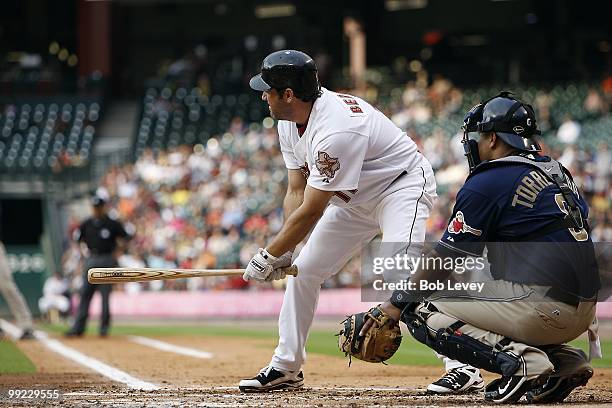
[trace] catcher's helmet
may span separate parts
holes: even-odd
[[[478,132],[495,132],[504,142],[517,149],[529,152],[538,152],[542,150],[539,145],[532,137],[542,133],[537,128],[536,120],[533,108],[528,104],[526,104],[512,97],[510,92],[502,92],[482,105],[482,119],[477,125]]]
[[[270,54],[263,60],[261,68],[261,73],[254,76],[249,83],[251,88],[258,91],[268,91],[272,89],[280,89],[291,88],[297,97],[305,101],[311,101],[316,99],[321,94],[316,65],[313,59],[305,53],[294,50],[281,50]]]

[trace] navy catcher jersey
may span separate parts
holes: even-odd
[[[559,188],[536,168],[527,164],[509,163],[482,170],[469,178],[458,193],[452,215],[447,228],[435,249],[444,256],[481,256],[486,245],[488,251],[487,255],[493,278],[526,284],[553,286],[584,297],[591,297],[599,287],[599,282],[592,241],[586,229],[559,229],[543,234],[537,232],[566,217],[568,208]],[[573,182],[567,178],[584,219],[588,217],[588,206]],[[536,160],[547,160],[541,157]]]

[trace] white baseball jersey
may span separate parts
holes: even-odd
[[[339,271],[349,259],[363,249],[363,245],[381,233],[383,242],[406,243],[405,250],[411,256],[420,256],[425,238],[426,225],[436,194],[435,178],[430,163],[418,152],[416,144],[382,113],[360,98],[323,89],[322,96],[315,101],[306,127],[298,129],[295,122],[279,121],[278,128],[281,149],[287,169],[301,169],[310,187],[335,193],[325,211],[314,227],[306,243],[293,262],[301,273],[295,278],[289,277],[279,318],[279,343],[270,362],[271,366],[282,371],[300,371],[306,357],[305,344],[312,324],[322,284]],[[389,187],[404,170],[408,174]],[[448,360],[447,367],[459,363]]]
[[[279,121],[278,128],[281,149],[287,169],[301,169],[307,179],[307,184],[320,190],[337,192],[329,202],[342,207],[350,207],[370,200],[378,196],[404,171],[410,172],[416,166],[421,163],[422,158],[413,140],[382,113],[360,98],[345,94],[336,93],[323,88],[321,97],[315,101],[305,131],[300,138],[295,122]]]

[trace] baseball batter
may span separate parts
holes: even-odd
[[[255,90],[263,92],[262,99],[268,103],[271,116],[277,119],[281,150],[288,170],[288,189],[283,205],[285,221],[281,230],[265,249],[260,249],[247,266],[243,279],[260,281],[285,278],[283,268],[291,265],[294,248],[312,231],[310,237],[293,263],[298,267],[299,276],[289,278],[279,319],[279,342],[270,363],[254,378],[242,380],[238,386],[242,392],[253,392],[302,387],[303,383],[301,368],[306,358],[305,345],[313,319],[322,283],[336,273],[362,247],[382,231],[382,240],[388,242],[404,242],[406,253],[419,255],[425,236],[425,223],[436,195],[436,184],[431,166],[418,150],[416,144],[379,111],[361,99],[351,95],[332,92],[320,86],[314,61],[307,54],[292,50],[283,50],[271,54],[263,60],[261,73],[251,79],[250,86]]]

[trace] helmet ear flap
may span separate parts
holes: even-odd
[[[524,103],[523,106],[527,112],[527,116],[526,122],[527,126],[533,129],[533,134],[537,135],[541,135],[541,131],[537,128],[537,124],[536,120],[535,111],[532,105]]]

